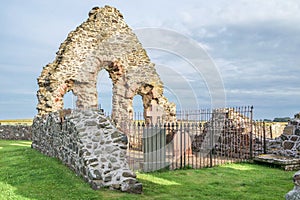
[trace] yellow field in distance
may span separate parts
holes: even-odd
[[[11,119],[9,120],[0,120],[0,125],[24,125],[31,126],[33,122],[33,119]]]

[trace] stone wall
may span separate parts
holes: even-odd
[[[89,18],[75,29],[69,33],[66,39],[61,45],[53,62],[46,65],[38,79],[39,89],[37,93],[38,101],[37,107],[39,116],[52,112],[57,111],[63,108],[63,97],[67,92],[72,91],[77,98],[76,105],[77,109],[98,109],[98,93],[96,89],[98,74],[102,69],[108,72],[113,84],[112,109],[112,118],[117,125],[121,122],[132,120],[134,111],[132,105],[133,99],[137,94],[142,97],[144,109],[144,115],[149,111],[154,104],[159,106],[163,111],[161,118],[165,121],[171,122],[175,120],[176,109],[174,104],[169,102],[163,95],[163,84],[155,68],[155,64],[151,62],[146,52],[143,48],[137,37],[125,22],[121,13],[115,8],[108,6],[102,8],[96,7],[89,12]]]
[[[0,139],[9,140],[31,140],[32,136],[31,131],[31,126],[21,125],[0,125]]]
[[[49,156],[57,158],[74,171],[86,181],[90,184],[93,189],[99,189],[103,187],[134,193],[142,193],[142,184],[137,182],[135,173],[130,170],[126,158],[127,140],[127,136],[120,132],[100,111],[86,110],[75,110],[71,112],[54,112],[42,117],[35,117],[32,128],[33,140],[32,147]]]
[[[280,136],[275,138],[276,139],[271,139],[267,140],[267,149],[268,153],[283,156],[289,157],[300,158],[300,119],[292,119],[284,129],[281,135]]]

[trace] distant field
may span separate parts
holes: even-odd
[[[33,119],[13,119],[9,120],[0,120],[0,125],[28,125],[28,126],[32,125],[33,121]]]
[[[279,124],[280,125],[286,125],[289,123],[287,122],[265,122],[265,123],[267,126]]]

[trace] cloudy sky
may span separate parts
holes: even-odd
[[[130,27],[135,30],[142,28],[153,27],[175,31],[194,41],[207,52],[207,56],[212,60],[218,72],[215,77],[221,77],[227,106],[254,106],[254,117],[258,119],[291,116],[300,111],[300,86],[299,82],[300,74],[300,0],[213,0],[209,1],[199,0],[174,1],[158,0],[147,1],[129,0],[125,1],[67,0],[26,0],[9,0],[1,3],[0,18],[0,119],[32,118],[36,113],[36,92],[38,88],[36,79],[40,74],[43,66],[53,61],[60,44],[64,41],[68,33],[87,19],[87,14],[92,7],[108,5],[115,6],[123,13],[125,20]],[[152,62],[156,63],[158,72],[165,83],[166,91],[166,96],[177,103],[179,108],[187,108],[196,102],[195,107],[209,108],[211,104],[211,92],[209,88],[209,80],[198,77],[191,71],[187,70],[189,63],[181,57],[173,55],[169,52],[152,49],[147,49]],[[100,74],[99,92],[106,94],[105,87],[100,86],[106,84],[107,74]],[[100,98],[104,107],[109,107],[109,98],[102,95]]]

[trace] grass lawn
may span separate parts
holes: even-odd
[[[0,200],[35,199],[35,200],[50,199],[138,199],[185,199],[218,200],[275,200],[284,199],[284,195],[293,188],[292,177],[295,172],[288,172],[274,168],[246,163],[236,164],[230,164],[212,168],[208,168],[196,170],[180,170],[150,173],[138,173],[138,180],[143,183],[144,191],[143,195],[130,194],[104,189],[96,191],[92,190],[88,184],[78,177],[58,160],[54,158],[50,158],[43,155],[30,147],[31,142],[27,141],[10,141],[0,140]]]

